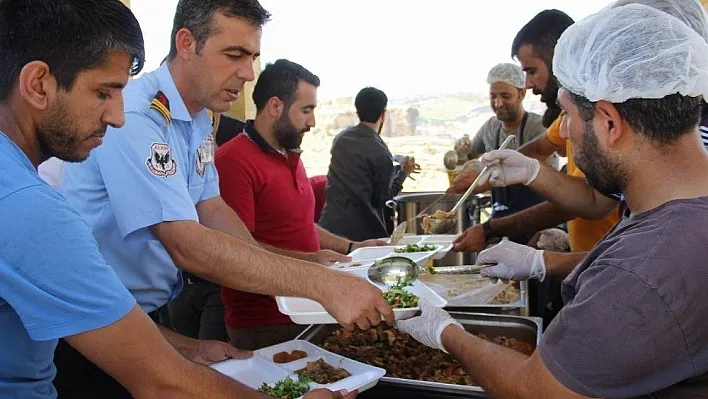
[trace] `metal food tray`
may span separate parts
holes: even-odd
[[[515,338],[521,341],[533,343],[538,346],[541,340],[543,326],[542,319],[535,317],[530,317],[461,312],[449,312],[453,317],[464,326],[465,330],[474,334],[484,334],[489,337],[494,337],[503,334],[510,338]],[[414,388],[417,390],[461,394],[481,393],[485,392],[482,387],[433,382],[389,377],[385,376],[380,379],[380,383],[391,386]],[[336,325],[314,325],[309,327],[299,335],[297,339],[308,341],[316,345],[321,345],[332,332],[340,327]]]
[[[477,303],[468,305],[450,304],[448,306],[455,309],[479,309],[479,311],[483,312],[487,309],[493,309],[497,310],[506,309],[522,309],[527,307],[528,303],[528,281],[520,281],[519,286],[520,296],[518,301],[503,304]],[[466,265],[462,266],[434,267],[435,273],[432,275],[479,275],[480,265]],[[451,302],[451,299],[444,295],[438,292],[442,297]],[[491,312],[494,310],[488,310]]]

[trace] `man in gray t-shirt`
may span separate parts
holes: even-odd
[[[509,148],[515,149],[543,134],[546,130],[541,123],[541,116],[524,110],[523,101],[526,92],[523,72],[519,66],[511,63],[502,63],[494,66],[488,73],[487,81],[489,85],[490,105],[495,114],[479,130],[471,141],[466,136],[456,142],[455,146],[459,163],[464,163],[470,160],[475,159],[487,152],[498,149],[508,136],[515,135],[515,140]],[[507,216],[543,202],[543,198],[524,185],[518,184],[507,187],[492,188],[493,217],[500,217]],[[510,237],[511,241],[526,244],[533,234],[526,234],[515,237]],[[468,169],[465,173],[477,173]]]

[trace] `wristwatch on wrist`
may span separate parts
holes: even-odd
[[[482,224],[483,231],[484,233],[485,241],[489,242],[491,238],[492,240],[495,236],[491,229],[490,222],[489,220],[483,223]]]

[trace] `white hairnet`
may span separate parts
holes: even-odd
[[[648,6],[634,3],[605,9],[582,20],[569,27],[562,35],[556,45],[553,62],[554,73],[563,88],[592,101],[606,100],[615,103],[621,103],[632,98],[658,99],[676,93],[686,96],[708,95],[708,44],[699,34],[676,17]]]
[[[505,83],[520,89],[525,89],[525,79],[523,70],[517,65],[510,63],[501,63],[496,65],[489,71],[487,79],[488,84],[499,82]]]
[[[611,6],[612,8],[631,4],[642,4],[654,8],[672,15],[685,23],[700,35],[708,42],[708,15],[699,0],[618,0]]]

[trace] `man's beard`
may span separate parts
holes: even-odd
[[[623,192],[627,184],[627,178],[623,168],[619,161],[613,159],[604,151],[600,147],[597,137],[595,136],[591,122],[583,122],[583,132],[582,147],[580,151],[576,150],[573,154],[574,161],[579,169],[585,174],[588,184],[600,192],[606,194],[614,194]]]
[[[561,108],[557,104],[559,85],[556,78],[551,73],[550,75],[546,87],[543,92],[534,94],[541,94],[541,100],[546,104],[547,108],[542,118],[542,125],[547,128],[558,118],[561,112]]]
[[[508,108],[500,113],[497,113],[497,109],[493,109],[498,120],[504,122],[515,122],[518,117],[521,110],[520,104],[518,104],[512,108]]]
[[[69,162],[80,162],[84,161],[88,158],[89,152],[85,154],[79,153],[79,145],[86,139],[94,135],[101,136],[105,135],[106,126],[89,134],[79,134],[76,119],[71,117],[66,103],[62,99],[57,99],[55,104],[49,111],[48,115],[36,126],[35,130],[43,158],[47,159],[51,157],[55,157],[61,160]]]
[[[300,148],[303,138],[303,134],[309,130],[309,127],[302,130],[298,130],[289,119],[288,113],[284,111],[282,115],[275,121],[273,128],[273,134],[279,145],[287,150]]]

